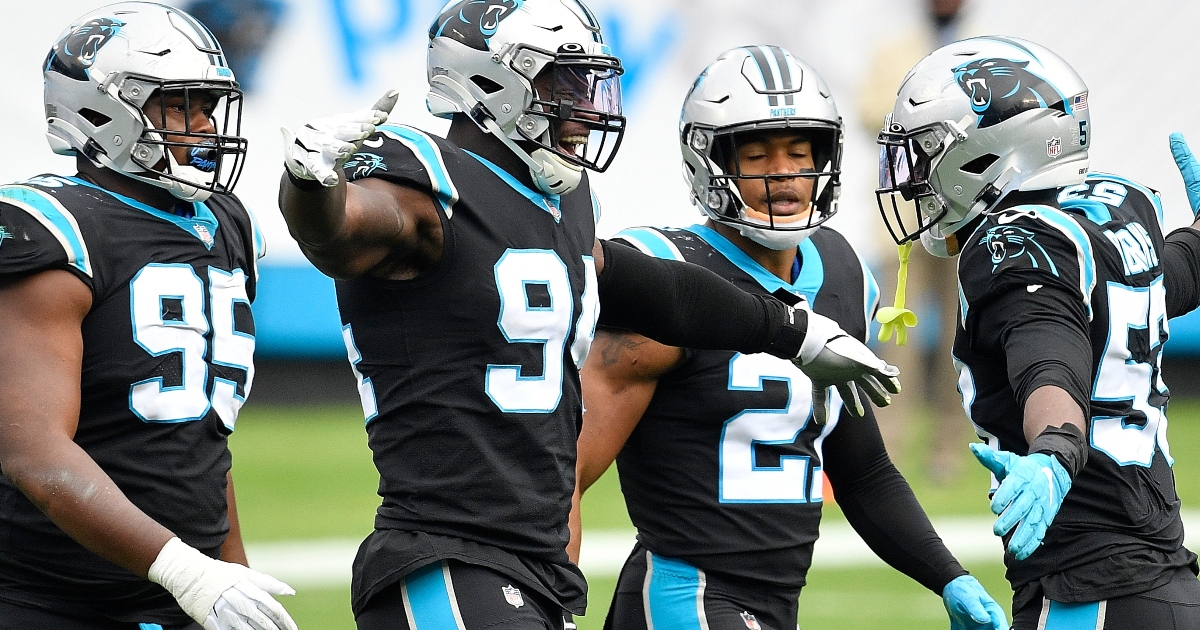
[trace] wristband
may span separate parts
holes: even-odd
[[[1048,426],[1034,439],[1029,448],[1029,453],[1041,453],[1054,455],[1073,480],[1087,463],[1089,449],[1079,428],[1073,424],[1065,423],[1061,427]]]

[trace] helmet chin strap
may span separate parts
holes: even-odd
[[[536,149],[532,154],[528,153],[504,133],[496,122],[489,117],[482,117],[479,121],[491,134],[502,142],[528,166],[535,185],[543,194],[564,195],[574,190],[579,184],[582,178],[582,167],[570,164],[553,153],[543,148]]]
[[[815,231],[816,227],[791,230],[774,230],[755,227],[743,224],[726,223],[732,227],[735,227],[743,236],[758,244],[771,250],[782,251],[796,248]]]
[[[530,154],[523,149],[501,129],[499,125],[485,110],[484,115],[475,116],[470,112],[465,112],[478,124],[499,140],[528,166],[532,178],[536,187],[545,194],[564,195],[574,190],[579,184],[582,178],[582,168],[567,162],[552,152],[541,147]],[[457,83],[442,76],[435,76],[430,79],[431,83],[436,83],[456,93],[464,103],[480,103]]]

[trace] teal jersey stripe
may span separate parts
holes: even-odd
[[[464,628],[457,612],[449,583],[444,573],[444,562],[436,562],[419,569],[406,576],[403,584],[404,600],[413,622],[413,630],[460,630]]]
[[[647,580],[645,588],[651,621],[655,630],[707,630],[707,620],[702,618],[705,577],[700,570],[684,562],[652,554],[647,551]]]
[[[599,223],[602,213],[599,201],[594,189],[589,189],[592,203],[595,223]]]
[[[452,214],[452,208],[459,198],[458,192],[450,177],[439,148],[428,135],[413,128],[396,125],[385,125],[378,128],[379,131],[407,146],[421,162],[429,176],[435,197],[449,218]]]
[[[1111,212],[1107,205],[1098,201],[1086,199],[1072,199],[1060,202],[1060,207],[1064,210],[1073,210],[1081,213],[1089,220],[1098,225],[1102,225],[1112,220]]]
[[[83,179],[69,177],[68,179],[80,185],[86,186],[102,192],[126,205],[172,223],[196,237],[210,250],[214,245],[219,223],[214,213],[203,202],[192,202],[193,217],[185,217],[155,208],[141,202],[95,185]],[[207,235],[201,234],[201,229],[207,231]]]
[[[10,204],[26,212],[50,231],[63,247],[70,265],[78,269],[90,278],[93,274],[89,254],[81,232],[73,215],[55,199],[51,195],[31,187],[16,185],[0,187],[0,200]]]
[[[631,228],[622,231],[613,237],[628,241],[644,253],[657,258],[683,261],[685,259],[674,244],[665,236],[657,230],[652,228]]]
[[[560,206],[560,195],[546,194],[532,190],[509,173],[483,157],[464,149],[466,153],[479,161],[517,192],[525,197],[532,203],[550,213],[557,223],[561,221]]]
[[[1157,192],[1137,182],[1114,174],[1103,172],[1093,172],[1089,174],[1089,178],[1102,178],[1114,181],[1136,189],[1142,192],[1150,198],[1155,207],[1161,228],[1163,220],[1163,209],[1160,196]]]
[[[1045,206],[1038,206],[1031,209],[1036,210],[1038,217],[1058,230],[1075,243],[1080,271],[1080,286],[1090,322],[1092,315],[1091,296],[1096,284],[1095,262],[1090,239],[1076,221],[1068,214],[1058,209]]]
[[[1051,600],[1049,604],[1049,609],[1044,626],[1045,630],[1098,630],[1098,622],[1100,602],[1076,603],[1064,603]]]
[[[812,304],[824,283],[824,267],[818,251],[810,239],[804,240],[798,249],[803,260],[800,274],[794,283],[786,282],[769,272],[756,261],[723,236],[714,230],[701,224],[684,228],[698,236],[759,283],[768,294],[780,289],[805,297]]]

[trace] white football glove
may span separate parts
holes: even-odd
[[[842,330],[835,321],[809,310],[808,323],[805,337],[798,356],[792,361],[813,381],[813,408],[815,422],[823,425],[827,420],[829,406],[828,387],[836,387],[849,413],[855,417],[861,417],[866,413],[857,388],[862,388],[876,405],[882,407],[891,403],[888,393],[900,393],[899,370],[877,357],[865,345]]]
[[[209,557],[177,538],[172,538],[163,548],[150,568],[148,579],[162,586],[174,596],[182,610],[208,630],[297,630],[296,625],[283,607],[268,594],[293,595],[295,591],[286,584],[270,576],[237,564],[219,561]]]
[[[362,146],[362,142],[374,134],[377,126],[383,124],[398,100],[398,91],[390,90],[369,109],[312,120],[294,131],[281,127],[284,141],[284,163],[289,172],[298,179],[314,180],[326,187],[337,186],[340,169]]]

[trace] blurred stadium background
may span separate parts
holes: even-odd
[[[312,117],[366,107],[389,87],[402,93],[392,119],[441,134],[447,124],[426,113],[424,50],[427,26],[444,0],[178,0],[217,31],[248,94],[243,129],[252,149],[237,192],[256,215],[269,242],[256,304],[259,376],[232,443],[243,527],[253,562],[292,581],[301,593],[289,604],[302,628],[353,628],[348,608],[349,561],[357,543],[371,529],[376,485],[329,281],[304,262],[276,208],[281,125],[297,125]],[[832,223],[860,248],[882,281],[892,249],[881,231],[873,196],[877,150],[873,140],[902,72],[933,46],[929,0],[590,0],[610,43],[625,63],[624,90],[629,129],[621,157],[609,172],[593,179],[605,211],[598,230],[603,237],[631,225],[685,225],[698,221],[679,173],[676,134],[679,103],[698,72],[722,50],[751,42],[783,45],[818,69],[833,90],[847,127],[841,211]],[[1168,230],[1189,222],[1186,199],[1166,145],[1169,131],[1183,131],[1200,147],[1200,121],[1191,113],[1200,92],[1188,69],[1200,4],[1183,0],[1060,0],[967,0],[953,25],[956,35],[1005,34],[1032,39],[1060,53],[1090,85],[1093,131],[1092,166],[1131,177],[1163,192]],[[945,628],[939,599],[871,558],[830,502],[823,540],[800,609],[804,628]],[[105,0],[57,0],[50,2],[5,2],[0,12],[11,29],[1,41],[0,180],[9,182],[48,171],[73,172],[73,163],[47,151],[41,102],[41,63],[62,27]],[[927,468],[927,450],[938,439],[916,404],[896,459],[952,547],[1001,602],[1008,598],[996,541],[988,539],[987,473],[971,464],[951,479],[933,478]],[[1164,377],[1174,392],[1170,437],[1184,506],[1200,506],[1200,483],[1192,454],[1200,450],[1200,403],[1192,401],[1200,355],[1200,317],[1173,319]],[[593,583],[592,609],[579,628],[600,628],[618,568],[633,538],[614,477],[611,472],[584,502],[588,543],[583,564]]]

